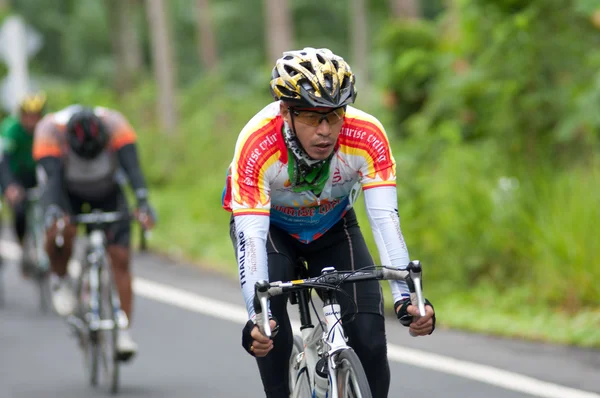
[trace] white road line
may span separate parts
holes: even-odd
[[[454,375],[518,392],[544,398],[600,398],[599,394],[584,391],[538,380],[534,378],[488,366],[418,350],[398,346],[393,344],[388,344],[388,356],[390,360],[432,370]],[[133,287],[135,294],[156,301],[242,325],[247,321],[247,314],[245,308],[203,296],[167,285],[142,278],[134,278]],[[21,250],[17,244],[11,241],[0,240],[0,251],[4,257],[16,259],[20,257]],[[299,325],[294,321],[292,325],[295,331],[299,329]]]

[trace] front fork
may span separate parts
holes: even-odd
[[[323,311],[325,316],[326,330],[324,330],[324,341],[326,341],[322,355],[326,355],[327,359],[329,383],[329,397],[336,397],[338,393],[337,389],[336,364],[337,353],[348,347],[347,344],[347,339],[344,332],[341,321],[341,308],[335,297],[328,293],[328,297],[323,306]]]

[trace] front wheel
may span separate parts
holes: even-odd
[[[112,283],[112,277],[109,270],[110,264],[106,263],[100,272],[101,278],[101,293],[100,302],[101,304],[100,313],[102,321],[111,321],[113,327],[101,330],[101,351],[103,368],[107,383],[110,389],[111,394],[117,394],[119,389],[120,373],[117,346],[119,328],[117,314],[114,299],[116,292],[114,291],[115,287]]]
[[[74,316],[78,321],[74,326],[75,335],[77,336],[78,345],[82,353],[85,376],[91,386],[96,386],[98,382],[98,333],[90,329],[87,320],[92,311],[90,303],[90,297],[92,293],[90,285],[90,275],[88,270],[82,272],[79,278],[75,289],[75,293],[77,298],[77,304]]]
[[[45,244],[45,233],[42,226],[39,221],[39,216],[34,211],[32,220],[24,240],[23,260],[25,264],[25,268],[32,277],[37,283],[39,292],[40,307],[41,313],[47,313],[49,309],[51,300],[50,293],[49,279],[50,271],[50,265],[49,260],[44,248]]]
[[[372,396],[366,375],[362,365],[356,353],[350,348],[340,351],[336,359],[337,367],[336,374],[338,394],[336,398],[371,398]]]

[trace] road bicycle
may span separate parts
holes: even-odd
[[[318,398],[368,398],[372,396],[362,364],[353,349],[349,346],[341,322],[341,309],[336,296],[336,292],[344,292],[340,287],[345,284],[373,280],[405,280],[409,288],[411,303],[418,308],[420,316],[425,316],[425,305],[422,289],[422,269],[419,261],[414,260],[404,269],[397,269],[390,267],[366,267],[356,271],[336,271],[334,267],[324,267],[320,276],[284,282],[280,281],[270,282],[264,280],[256,283],[255,288],[254,304],[257,324],[264,335],[271,337],[272,333],[269,322],[268,311],[268,298],[291,292],[290,303],[298,305],[301,327],[301,336],[295,335],[293,348],[289,363],[290,397],[297,398],[313,397]],[[316,328],[312,323],[309,305],[310,297],[309,289],[316,289],[323,300],[324,322],[320,320]],[[303,264],[298,269],[305,269]]]
[[[120,330],[128,327],[129,320],[121,307],[119,296],[115,283],[110,259],[106,250],[106,237],[104,229],[108,224],[134,219],[132,215],[127,212],[105,212],[95,209],[88,213],[75,215],[69,218],[73,224],[88,225],[88,235],[84,245],[84,257],[76,285],[75,292],[77,299],[77,307],[75,313],[67,318],[67,323],[73,327],[74,333],[78,338],[79,345],[82,350],[88,378],[91,385],[98,385],[101,369],[112,394],[117,394],[119,387],[119,362],[130,359],[117,352],[117,343]],[[66,224],[63,218],[58,218],[57,223],[57,234],[55,240],[56,247],[61,248],[64,244],[64,237],[63,232]]]

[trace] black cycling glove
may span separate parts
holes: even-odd
[[[254,340],[251,335],[251,333],[255,326],[258,326],[252,320],[248,320],[242,331],[242,346],[250,355],[255,356],[254,352],[250,348]],[[274,320],[276,324],[275,329],[274,327],[271,332],[274,339],[279,329],[279,323],[275,317],[271,316],[270,319]]]
[[[409,327],[413,320],[413,316],[407,313],[407,309],[411,302],[410,298],[406,298],[398,301],[393,305],[395,310],[398,318],[401,324],[406,327]],[[431,306],[434,311],[433,318],[432,316],[433,326],[431,332],[428,334],[432,334],[435,329],[436,319],[435,310],[433,306],[429,300],[425,298],[425,305]]]

